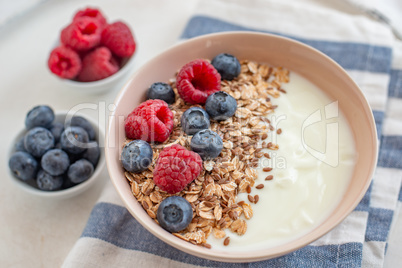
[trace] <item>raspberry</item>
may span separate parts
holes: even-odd
[[[55,48],[51,53],[48,60],[48,66],[51,72],[62,78],[71,79],[77,76],[80,71],[82,67],[81,59],[77,53],[73,50],[63,45],[62,45]]]
[[[202,168],[202,161],[200,156],[196,153],[188,150],[182,146],[177,144],[164,148],[160,153],[153,174],[153,179],[156,185],[161,189],[171,194],[174,194],[184,189],[186,185],[190,183],[200,175]]]
[[[191,104],[204,104],[208,96],[213,93],[220,90],[221,77],[217,70],[207,61],[202,59],[198,59],[188,63],[182,67],[177,76],[176,83],[178,92],[183,100]]]
[[[94,18],[99,22],[103,29],[107,24],[107,22],[105,18],[99,9],[87,7],[89,8],[87,8],[83,10],[79,10],[74,16],[73,21],[79,18],[86,17]]]
[[[98,20],[94,18],[88,17],[82,17],[74,20],[72,23],[62,30],[61,35],[61,42],[66,45],[76,50],[80,51],[92,49],[100,44],[102,29]]]
[[[119,70],[119,66],[117,61],[112,55],[109,49],[105,47],[99,47],[94,50],[86,55],[83,59],[82,64],[82,70],[78,76],[78,80],[84,82],[88,82],[100,80],[110,76],[117,72]]]
[[[146,101],[132,111],[128,116],[125,122],[125,128],[126,136],[131,139],[141,139],[150,142],[154,141],[159,142],[163,142],[167,140],[169,136],[173,129],[174,124],[173,119],[173,115],[172,111],[168,107],[167,103],[161,100],[156,99]]]
[[[112,24],[107,25],[103,31],[101,35],[101,43],[110,49],[116,56],[123,57],[130,57],[134,53],[136,48],[136,44],[132,33],[129,28],[125,23],[119,21]]]

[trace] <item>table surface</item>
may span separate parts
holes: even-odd
[[[69,200],[52,201],[29,195],[13,185],[8,177],[8,154],[14,135],[24,127],[24,119],[27,111],[37,104],[48,104],[56,110],[68,110],[78,104],[87,103],[105,107],[112,103],[120,88],[128,78],[129,74],[112,90],[104,94],[91,95],[71,90],[64,85],[48,71],[46,63],[50,49],[57,39],[60,29],[71,20],[71,15],[78,9],[89,5],[100,7],[110,21],[124,20],[133,28],[138,47],[135,57],[135,62],[132,73],[148,60],[163,50],[176,43],[184,26],[195,10],[198,0],[145,1],[135,0],[101,1],[54,0],[47,1],[0,28],[0,104],[2,108],[0,134],[1,139],[0,146],[1,155],[0,166],[2,173],[0,192],[0,257],[0,267],[60,267],[68,253],[81,234],[91,211],[100,194],[108,176],[106,169],[95,186],[83,194]],[[398,254],[402,248],[402,223],[402,215],[397,215],[393,230],[391,234],[385,266],[394,267],[402,261],[402,256]],[[100,119],[100,126],[105,128],[108,110],[99,115],[99,110],[83,109],[82,113],[95,119]],[[309,0],[312,5],[319,1]]]

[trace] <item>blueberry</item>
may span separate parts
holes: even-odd
[[[182,129],[185,133],[189,135],[193,135],[199,131],[203,129],[208,129],[210,125],[210,123],[209,116],[206,111],[201,108],[197,107],[191,107],[182,114],[181,121],[181,125]]]
[[[55,141],[54,143],[54,138],[50,131],[42,127],[35,127],[27,132],[24,138],[24,146],[28,153],[35,157],[40,157],[47,151],[54,147]]]
[[[62,133],[64,130],[64,124],[60,122],[54,122],[50,127],[49,129],[53,135],[56,143],[60,140],[60,137]]]
[[[163,100],[167,103],[172,105],[175,101],[175,94],[171,86],[165,83],[160,82],[156,82],[151,85],[147,92],[147,99],[159,99]]]
[[[158,208],[157,213],[157,218],[159,223],[161,227],[168,231],[172,233],[178,232],[185,229],[189,225],[192,220],[193,212],[192,208],[190,204],[187,200],[182,197],[178,196],[170,196],[161,202]]]
[[[215,158],[219,155],[223,148],[223,142],[220,136],[216,132],[206,129],[207,130],[202,130],[198,132],[192,137],[190,145],[191,150],[199,154],[203,160],[210,160]]]
[[[89,142],[89,138],[87,133],[83,128],[75,126],[71,126],[66,128],[61,135],[60,142],[63,150],[69,153],[74,154],[79,154],[84,152],[87,148],[87,143]]]
[[[46,171],[48,173],[53,176],[56,176],[61,175],[66,172],[70,164],[69,157],[65,151],[58,149],[53,149],[48,151],[42,156],[41,161],[41,165],[42,169]]]
[[[95,168],[99,160],[100,154],[100,149],[98,143],[95,141],[88,143],[88,149],[83,153],[82,158],[84,158],[91,162],[92,163]]]
[[[94,171],[94,168],[92,164],[88,160],[84,159],[80,159],[71,165],[70,166],[68,170],[68,177],[71,181],[72,182],[77,184],[82,182],[85,181],[91,177]]]
[[[213,59],[211,63],[220,74],[223,81],[224,80],[232,80],[240,74],[241,68],[240,64],[237,58],[232,55],[226,53],[222,53],[213,58]]]
[[[35,158],[29,154],[25,152],[16,152],[10,157],[9,162],[9,167],[14,175],[18,178],[25,181],[32,179],[34,179],[37,171],[38,165],[38,164]]]
[[[24,136],[20,138],[15,145],[15,151],[27,152],[25,148],[24,141]]]
[[[66,124],[66,127],[73,126],[81,127],[82,128],[88,133],[89,140],[95,140],[96,136],[95,130],[94,129],[90,122],[86,119],[80,116],[73,116],[70,121]]]
[[[25,125],[27,129],[30,129],[34,127],[43,127],[45,128],[50,127],[54,119],[54,113],[52,109],[48,106],[44,105],[40,105],[33,108],[27,113],[25,121]]]
[[[220,121],[225,120],[229,118],[235,114],[237,107],[237,103],[235,99],[230,95],[228,93],[221,91],[219,91],[212,94],[207,98],[205,106],[206,110],[210,117],[214,120]]]
[[[134,140],[125,145],[121,154],[121,161],[123,166],[127,171],[135,173],[139,173],[147,169],[150,164],[151,164],[153,156],[153,152],[151,146],[146,142],[142,140]]]
[[[61,187],[63,183],[63,177],[61,176],[53,176],[49,174],[45,171],[40,169],[37,175],[36,181],[39,189],[46,191],[52,191],[59,190]]]

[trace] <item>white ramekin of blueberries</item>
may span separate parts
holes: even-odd
[[[104,167],[104,153],[99,144],[99,140],[103,141],[104,135],[102,131],[96,123],[80,115],[73,115],[66,112],[55,113],[52,108],[46,105],[39,105],[31,109],[27,114],[25,120],[25,128],[17,135],[9,153],[9,169],[12,181],[18,186],[31,194],[48,197],[65,198],[79,194],[90,187],[98,178]]]

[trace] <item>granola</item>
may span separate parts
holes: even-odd
[[[278,150],[279,145],[264,141],[275,129],[266,117],[278,107],[271,104],[271,97],[276,98],[287,92],[280,88],[283,83],[289,82],[289,70],[279,67],[272,67],[252,61],[241,61],[241,73],[237,78],[231,81],[221,81],[221,90],[231,95],[236,99],[238,107],[234,116],[222,122],[211,121],[210,129],[220,135],[223,141],[223,149],[221,153],[216,159],[203,162],[203,170],[198,178],[191,183],[182,191],[176,194],[185,198],[191,205],[193,209],[193,219],[187,228],[180,232],[172,234],[193,244],[211,248],[206,239],[212,234],[219,239],[224,239],[223,245],[228,245],[230,240],[227,235],[228,231],[241,235],[247,231],[247,220],[253,218],[253,210],[250,204],[257,203],[259,199],[258,195],[250,195],[252,188],[261,189],[264,185],[260,183],[255,186],[258,176],[256,170],[260,158],[270,158],[269,153],[264,153],[261,149]],[[169,139],[161,144],[153,144],[153,160],[148,169],[139,174],[131,173],[126,171],[125,175],[131,186],[132,193],[150,217],[157,222],[156,214],[159,205],[163,200],[172,195],[159,189],[153,182],[153,171],[160,152],[165,147],[175,144],[179,144],[190,150],[191,136],[186,135],[181,129],[180,120],[182,113],[194,105],[188,105],[181,98],[177,98],[176,102],[170,106],[174,116],[174,129]],[[249,204],[243,201],[237,202],[238,193],[248,193]],[[170,83],[176,94],[175,79],[171,79]],[[274,176],[268,175],[264,180],[272,180]],[[270,172],[273,168],[267,167],[263,171]],[[282,130],[278,129],[276,133],[280,134]]]

